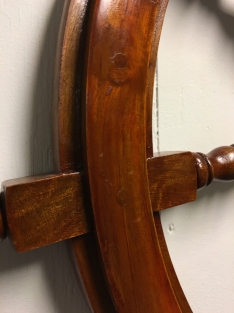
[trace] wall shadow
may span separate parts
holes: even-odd
[[[214,14],[217,18],[222,28],[226,35],[229,39],[234,40],[234,15],[228,13],[223,11],[220,5],[220,0],[183,0],[183,1],[187,6],[188,7],[192,5],[196,2],[196,3],[199,2],[201,6],[205,8],[207,10],[212,14]]]
[[[72,266],[67,250],[66,243],[64,242],[19,254],[14,251],[8,238],[0,246],[1,261],[0,264],[0,277],[6,277],[15,271],[25,273],[32,269],[32,276],[34,268],[38,268],[43,276],[43,282],[54,307],[54,312],[59,313],[65,313],[90,312],[84,298]],[[45,33],[38,62],[34,86],[31,95],[32,109],[33,115],[28,117],[31,119],[31,133],[29,133],[31,169],[31,174],[53,172],[52,151],[51,124],[52,95],[57,38],[62,12],[65,0],[57,0],[50,14],[47,25],[45,25]]]

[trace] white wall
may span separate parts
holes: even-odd
[[[234,2],[230,0],[171,0],[169,5],[162,36],[158,61],[159,83],[158,105],[159,109],[159,150],[183,150],[207,152],[216,147],[234,143],[233,117],[234,113]],[[216,183],[211,186],[199,192],[197,202],[164,211],[161,215],[167,242],[180,281],[194,313],[222,313],[234,313],[234,272],[233,268],[234,260],[234,184],[224,184]],[[169,230],[171,223],[174,231]]]
[[[233,1],[197,0],[171,0],[168,10],[159,53],[159,89],[157,103],[159,111],[159,150],[187,150],[207,152],[217,146],[234,142],[232,134],[234,89],[233,85],[234,79],[234,8]],[[50,127],[50,110],[55,46],[63,0],[0,0],[0,100],[0,181],[8,179],[52,170]],[[170,209],[161,214],[166,237],[172,258],[180,280],[194,312],[234,313],[234,275],[233,271],[234,255],[234,213],[232,208],[234,185],[222,185],[217,183],[199,193],[197,202],[192,204]],[[22,312],[37,313],[89,313],[88,309],[72,270],[64,242],[22,254],[14,253],[7,239],[0,246],[0,313]],[[170,224],[174,224],[174,231],[169,231]]]
[[[50,131],[52,82],[54,69],[55,48],[60,18],[64,0],[0,0],[0,90],[0,181],[27,175],[52,171],[52,160]],[[33,313],[88,313],[89,311],[74,275],[73,269],[70,262],[65,243],[56,244],[33,251],[18,254],[13,250],[9,241],[5,240],[0,246],[0,313],[22,312]]]

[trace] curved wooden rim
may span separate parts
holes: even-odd
[[[64,11],[60,28],[60,34],[58,42],[54,90],[53,131],[53,137],[54,145],[53,150],[55,171],[63,173],[75,171],[81,167],[81,100],[82,64],[84,60],[84,51],[86,30],[88,11],[88,0],[66,0],[64,6]],[[93,233],[71,239],[74,252],[73,259],[77,263],[78,277],[82,279],[84,287],[91,305],[97,313],[106,312],[115,313],[116,311],[111,300],[102,272],[97,253],[95,241]]]
[[[144,146],[133,143],[137,152],[140,148],[141,154],[136,166],[141,166],[143,155],[152,156],[152,139],[151,122],[153,81],[156,56],[161,29],[168,0],[155,1],[141,1],[137,6],[133,0],[126,1],[97,1],[94,7],[87,11],[87,1],[72,0],[66,2],[65,17],[62,29],[63,37],[59,71],[57,83],[59,93],[55,101],[55,143],[56,170],[61,172],[74,171],[80,167],[81,159],[80,147],[81,143],[80,129],[75,118],[80,114],[80,91],[80,86],[82,79],[80,69],[84,59],[83,49],[86,36],[80,36],[82,30],[85,35],[87,27],[85,16],[89,16],[90,38],[86,45],[88,56],[88,68],[86,78],[86,96],[94,93],[86,99],[88,104],[86,126],[87,126],[88,168],[92,197],[96,192],[96,179],[99,173],[95,171],[95,148],[100,150],[100,144],[96,142],[95,134],[91,133],[90,122],[95,122],[100,129],[102,125],[109,122],[102,113],[102,124],[99,115],[97,121],[94,116],[99,108],[101,98],[104,103],[106,109],[109,102],[102,98],[101,91],[115,102],[120,96],[126,107],[126,99],[132,99],[132,90],[139,86],[139,75],[141,75],[141,83],[144,88],[140,88],[139,109],[144,117],[135,116],[139,122],[131,130],[136,132],[136,127]],[[104,227],[98,228],[99,242],[105,268],[110,270],[105,274],[118,312],[163,312],[192,312],[181,288],[173,268],[165,242],[160,220],[159,214],[154,215],[154,223],[149,217],[151,206],[145,189],[146,200],[148,213],[144,216],[150,223],[147,241],[151,241],[150,252],[146,250],[147,256],[147,270],[140,273],[134,272],[139,287],[137,291],[128,287],[130,279],[118,280],[119,275],[113,278],[113,270],[109,266],[108,259],[105,255],[105,248],[102,244]],[[73,247],[84,285],[93,308],[94,312],[117,312],[112,302],[103,277],[93,234],[88,234],[73,240]],[[107,39],[111,41],[113,29],[104,26],[110,25],[110,12],[112,23],[118,38],[122,38],[123,27],[124,19],[125,38],[131,38],[131,44],[123,54],[128,56],[127,62],[121,54],[119,42],[103,41]],[[131,73],[122,72],[121,77],[115,68],[110,68],[110,58],[117,55],[116,63],[131,64]],[[107,73],[99,72],[97,76],[93,75],[93,69],[98,70],[96,61],[102,59],[105,63],[104,53],[109,54],[108,48],[112,52],[106,64]],[[145,33],[143,37],[138,32],[132,36],[138,20],[142,20]],[[110,80],[110,76],[114,85],[119,87],[117,93],[107,88],[106,82]],[[136,78],[134,82],[130,79],[119,83],[116,79],[123,79],[126,75],[131,77],[136,74]],[[131,264],[127,271],[123,270],[121,275],[130,277],[132,266]],[[98,207],[105,202],[93,198],[93,206]],[[148,186],[145,165],[143,169],[144,186]],[[135,15],[134,24],[128,13],[127,6],[132,6],[130,16]],[[126,123],[131,124],[131,116],[126,114]],[[133,248],[132,257],[127,259],[130,263],[136,256]],[[141,186],[142,177],[138,176],[138,190]],[[146,237],[140,239],[143,250]],[[135,200],[136,206],[138,201],[130,194],[131,202]],[[116,140],[123,140],[118,136],[119,132],[114,135]],[[98,212],[94,211],[95,219],[99,219]],[[142,65],[136,72],[137,65],[140,61]],[[111,154],[111,150],[106,149],[105,154]],[[145,301],[136,302],[137,297]],[[132,157],[132,151],[128,151],[128,155]],[[124,199],[125,194],[121,194],[120,199]],[[109,240],[114,240],[114,232]],[[132,41],[136,48],[131,49]],[[127,146],[122,147],[126,152]],[[150,286],[150,293],[146,288]],[[123,190],[120,184],[119,191]],[[131,239],[128,234],[128,243]],[[99,134],[106,135],[104,131]],[[147,45],[147,53],[144,52]],[[126,110],[122,107],[122,113]],[[123,176],[126,185],[128,183]],[[100,187],[98,194],[102,191]],[[141,263],[146,259],[142,258]],[[105,75],[109,75],[107,80]],[[103,151],[98,151],[100,155]]]

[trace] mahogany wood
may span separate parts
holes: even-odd
[[[118,0],[98,0],[94,2],[86,0],[72,0],[65,2],[63,19],[58,47],[57,68],[55,83],[54,110],[54,144],[55,170],[58,174],[38,176],[4,182],[4,207],[0,206],[0,240],[4,239],[7,230],[17,251],[23,251],[77,236],[73,241],[74,254],[87,293],[95,313],[134,313],[153,312],[162,313],[191,312],[176,275],[165,242],[158,211],[173,206],[195,200],[196,190],[210,184],[212,180],[230,181],[234,179],[234,150],[233,146],[217,148],[208,154],[184,152],[157,153],[153,158],[152,139],[152,90],[157,51],[167,0],[152,1]],[[96,229],[93,229],[91,209],[92,210]],[[81,93],[84,101],[81,109]],[[82,113],[84,118],[81,124]]]
[[[91,220],[88,212],[88,208],[85,204],[85,192],[82,180],[82,174],[78,172],[66,174],[56,174],[33,176],[15,179],[6,181],[2,184],[5,202],[4,210],[8,228],[8,234],[15,248],[19,252],[30,250],[45,245],[85,234],[91,231]],[[194,159],[191,153],[174,153],[163,156],[157,156],[147,160],[149,175],[149,187],[154,211],[156,211],[194,200],[196,195],[196,171],[194,165]],[[166,201],[167,197],[160,197],[160,202],[157,202],[159,190],[163,190],[163,194],[170,194],[170,200]],[[3,218],[0,214],[1,227],[0,238],[4,238],[5,231],[3,226]],[[159,187],[158,177],[163,184]],[[184,190],[188,190],[189,194],[184,194]],[[157,172],[161,173],[160,176],[156,175]],[[195,188],[187,189],[191,186]],[[192,156],[192,163],[190,157],[190,156]]]
[[[155,26],[150,55],[150,59],[148,71],[147,83],[146,106],[146,150],[147,157],[153,157],[152,129],[152,101],[156,61],[160,36],[166,10],[168,2],[168,0],[157,1],[158,7],[158,17],[155,22]],[[161,224],[160,215],[157,211],[154,215],[154,221],[156,232],[156,236],[158,244],[158,248],[161,254],[161,258],[171,286],[181,312],[186,313],[192,312],[181,287],[171,261],[165,240],[164,235]]]
[[[85,290],[88,296],[90,302],[95,313],[116,313],[116,310],[111,299],[103,274],[101,265],[99,261],[99,257],[93,232],[76,238],[72,240],[75,258],[79,267],[79,273],[82,278],[85,285]]]
[[[81,83],[83,56],[83,50],[85,31],[85,22],[88,0],[66,0],[64,6],[63,15],[60,27],[59,37],[57,47],[56,68],[54,84],[54,105],[53,130],[54,152],[54,165],[56,171],[65,173],[78,170],[81,166],[81,125],[80,102]]]
[[[5,213],[9,235],[17,252],[33,249],[48,244],[75,237],[91,232],[91,219],[88,213],[88,207],[85,203],[85,190],[81,171],[67,174],[57,174],[34,176],[5,181],[2,185],[4,190],[5,207],[0,212],[0,238],[4,239],[6,232],[4,225],[2,213]],[[214,180],[229,181],[234,180],[234,147],[229,146],[216,148],[208,154],[185,152],[167,152],[155,153],[153,158],[147,158],[147,167],[150,195],[153,213],[155,212],[195,200],[197,188],[200,188],[208,184],[210,174]],[[48,234],[42,238],[41,234]],[[74,246],[79,246],[76,242]]]
[[[64,10],[64,18],[61,24],[60,39],[58,43],[58,47],[57,66],[58,72],[55,76],[54,116],[54,129],[53,133],[54,141],[54,153],[55,167],[56,171],[63,173],[69,171],[75,171],[82,166],[82,162],[81,145],[82,141],[81,132],[81,98],[82,76],[85,53],[86,30],[88,25],[89,7],[93,1],[83,0],[66,0]],[[95,313],[102,313],[106,311],[111,313],[115,312],[102,272],[97,254],[95,253],[96,245],[92,235],[85,235],[72,241],[73,244],[74,254],[84,286],[92,307]],[[86,196],[86,212],[89,211],[89,201]],[[99,272],[99,279],[96,277]]]
[[[84,208],[83,191],[80,173],[71,173],[73,174],[45,175],[30,177],[7,181],[3,183],[5,197],[5,214],[7,222],[9,235],[16,250],[20,252],[36,248],[45,245],[74,237],[88,232],[90,228],[86,212]]]
[[[197,185],[198,189],[202,189],[203,187],[207,186],[214,180],[226,182],[227,181],[234,181],[234,146],[223,146],[213,150],[209,153],[205,155],[206,154],[200,153],[193,153],[196,160],[197,166]]]
[[[90,33],[86,82],[86,126],[87,168],[96,232],[104,270],[118,313],[131,312],[171,312],[175,313],[181,311],[162,258],[152,213],[148,183],[146,160],[146,131],[145,122],[147,79],[150,52],[155,21],[158,17],[158,2],[141,1],[137,3],[133,1],[100,1],[95,2]],[[139,31],[132,32],[137,26]]]
[[[158,51],[159,42],[165,14],[168,3],[168,0],[161,0],[157,1],[158,9],[158,15],[155,21],[154,30],[152,38],[152,43],[150,48],[150,57],[148,67],[147,83],[146,96],[146,121],[145,125],[146,129],[146,153],[149,158],[153,156],[153,152],[152,129],[152,103],[154,88],[155,70]]]
[[[154,154],[154,158],[148,160],[147,164],[150,194],[153,211],[158,211],[175,206],[193,201],[196,199],[197,189],[197,180],[195,160],[191,152],[175,153],[168,153],[163,152]]]

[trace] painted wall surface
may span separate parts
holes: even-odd
[[[234,141],[233,118],[234,112],[234,2],[230,0],[172,0],[169,5],[163,31],[158,60],[159,150],[182,150],[208,152],[214,148],[223,145],[231,145]],[[161,216],[169,250],[180,281],[194,313],[234,313],[234,272],[233,268],[234,260],[234,184],[212,183],[214,184],[199,192],[197,202],[164,211]]]
[[[1,101],[0,108],[0,181],[23,176],[52,171],[51,128],[51,107],[54,64],[57,37],[64,0],[0,0],[0,97]],[[0,246],[0,313],[7,313],[42,313],[88,313],[89,311],[78,283],[75,277],[66,246],[65,242],[19,254],[13,250],[9,241],[5,240]]]
[[[234,84],[234,5],[232,0],[171,0],[165,21],[158,62],[158,87],[155,93],[155,150],[186,150],[207,152],[216,146],[234,143],[232,127],[233,123]],[[53,171],[50,132],[52,86],[54,67],[55,48],[63,0],[0,0],[0,7],[0,140],[0,180]],[[216,183],[199,193],[197,202],[167,210],[161,214],[165,234],[174,265],[194,313],[234,313],[234,267],[234,213],[233,206],[234,185]],[[0,246],[0,313],[22,312],[39,313],[89,313],[88,308],[79,285],[75,278],[65,243],[56,244],[33,251],[17,254],[12,248],[9,241],[5,240]]]

